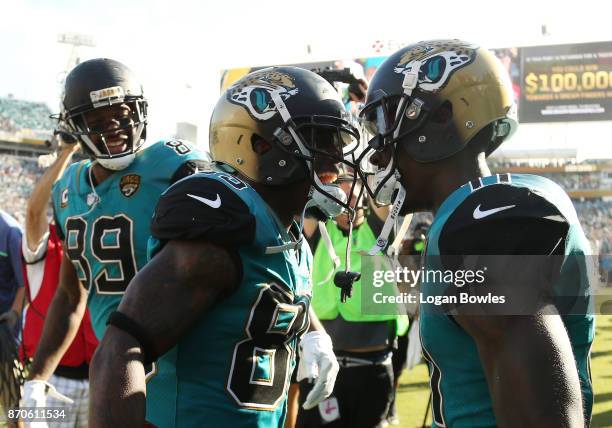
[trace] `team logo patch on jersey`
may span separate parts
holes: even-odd
[[[298,89],[295,85],[293,78],[288,74],[271,70],[253,73],[247,77],[240,80],[228,90],[227,95],[228,101],[245,107],[251,116],[256,119],[264,121],[273,117],[277,112],[276,106],[272,99],[272,92],[278,92],[281,98],[285,100],[298,93]]]
[[[61,194],[60,207],[62,208],[66,208],[68,204],[68,190],[67,188],[63,190]]]
[[[403,74],[410,73],[415,65],[419,65],[418,76],[418,87],[426,91],[435,91],[441,89],[446,83],[453,72],[471,63],[476,57],[476,52],[477,46],[457,40],[442,40],[425,44],[420,44],[411,49],[407,50],[401,57],[394,69],[394,73]]]
[[[140,186],[141,181],[141,177],[136,174],[129,174],[121,177],[119,185],[121,193],[126,197],[130,197],[134,195],[138,190]]]

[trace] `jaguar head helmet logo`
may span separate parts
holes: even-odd
[[[276,92],[285,100],[297,94],[298,90],[292,77],[285,73],[272,70],[263,70],[260,72],[255,72],[240,80],[227,91],[227,95],[228,101],[245,107],[253,118],[263,121],[267,120],[274,116],[277,112],[276,106],[272,98],[272,93]]]
[[[418,44],[403,53],[393,72],[400,74],[405,74],[413,71],[414,66],[419,66],[418,75],[418,87],[423,90],[428,91],[437,91],[445,86],[453,72],[469,64],[475,59],[476,55],[477,46],[457,40],[441,40]]]

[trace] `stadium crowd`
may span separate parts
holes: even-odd
[[[35,158],[24,158],[0,153],[0,208],[7,212],[23,225],[25,221],[25,215],[26,203],[37,180],[41,176],[43,172],[37,165]]]
[[[44,171],[38,166],[35,158],[18,157],[0,153],[0,207],[6,211],[23,224],[25,219],[25,208],[27,200],[36,181]],[[573,200],[586,233],[592,243],[593,249],[596,253],[608,254],[612,252],[612,209],[612,201],[606,201],[599,199],[586,199],[582,200]],[[561,185],[565,190],[588,189],[601,189],[600,173],[556,173],[554,174],[540,174],[549,178]],[[416,217],[415,223],[422,221],[431,221],[431,214],[419,213]]]
[[[590,172],[588,173],[545,173],[537,174],[546,177],[560,184],[566,191],[575,190],[587,190],[600,189],[602,186],[602,172]]]
[[[51,112],[49,108],[45,103],[20,100],[15,99],[10,96],[6,97],[0,97],[0,130],[11,132],[21,129],[42,130],[52,130],[54,126],[54,121],[50,118]]]
[[[594,251],[603,254],[610,254],[612,251],[612,201],[604,201],[597,199],[586,199],[583,201],[574,201],[577,212],[587,235],[591,241]]]

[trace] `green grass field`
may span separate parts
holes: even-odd
[[[595,394],[595,401],[591,428],[612,427],[612,316],[597,316],[596,324],[597,324],[595,340],[592,352],[591,368]],[[400,418],[400,428],[414,428],[422,426],[425,410],[429,396],[429,389],[427,369],[425,364],[421,364],[413,370],[404,373],[400,380],[397,401],[398,410]],[[427,427],[431,426],[431,411],[427,419]]]

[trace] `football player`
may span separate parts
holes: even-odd
[[[192,173],[205,156],[187,143],[173,140],[161,141],[145,147],[147,102],[140,84],[134,75],[125,65],[110,59],[94,59],[79,64],[66,77],[60,117],[62,129],[76,138],[89,159],[72,164],[54,185],[52,197],[57,232],[64,242],[64,255],[60,270],[60,285],[48,311],[42,336],[24,390],[23,406],[44,406],[47,392],[54,387],[47,383],[79,327],[85,308],[89,307],[93,328],[97,337],[101,339],[108,316],[118,305],[131,279],[145,264],[151,217],[160,194],[172,183]]]
[[[542,177],[519,174],[491,174],[485,158],[515,131],[517,122],[511,84],[499,61],[487,49],[457,40],[433,40],[408,46],[391,55],[379,68],[369,86],[363,117],[371,134],[372,164],[378,168],[369,190],[383,200],[396,191],[402,213],[430,210],[436,215],[428,235],[425,254],[427,270],[462,269],[490,265],[483,285],[466,289],[428,277],[420,286],[425,299],[431,295],[456,296],[461,290],[477,297],[491,293],[522,304],[509,307],[454,305],[450,299],[444,313],[422,303],[420,323],[423,350],[430,366],[434,426],[443,427],[582,427],[589,424],[593,399],[589,370],[589,353],[594,333],[594,318],[583,310],[567,311],[562,303],[585,304],[589,298],[584,255],[591,252],[571,201],[558,185]]]
[[[227,90],[216,104],[210,124],[210,150],[216,162],[210,171],[196,174],[173,185],[161,197],[153,220],[151,245],[152,261],[135,277],[117,311],[109,319],[110,324],[94,359],[90,421],[93,426],[141,426],[145,416],[145,389],[143,364],[159,357],[160,365],[175,366],[174,373],[158,373],[159,387],[168,391],[152,410],[147,398],[147,421],[163,427],[281,427],[285,418],[287,393],[299,340],[301,369],[317,380],[303,406],[310,409],[331,393],[338,368],[329,337],[310,312],[312,254],[294,217],[303,216],[308,207],[329,218],[337,215],[348,205],[346,196],[339,187],[331,184],[338,176],[337,164],[357,146],[358,136],[335,89],[317,74],[294,67],[274,67],[250,73]]]

